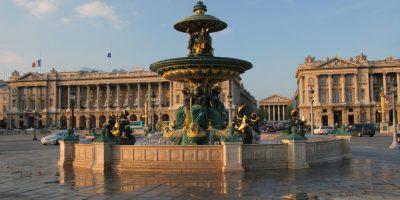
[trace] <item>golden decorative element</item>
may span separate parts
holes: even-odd
[[[187,135],[189,138],[196,137],[205,137],[207,136],[207,132],[206,131],[201,129],[201,128],[197,123],[193,122],[190,125],[189,129],[187,129]]]
[[[386,119],[385,115],[386,109],[386,96],[382,87],[380,94],[381,100],[381,113],[382,123],[386,123]]]
[[[242,119],[242,122],[239,127],[238,130],[239,131],[243,133],[245,130],[245,128],[249,126],[246,121],[247,121],[247,117],[245,114]]]
[[[121,136],[121,131],[120,133],[119,127],[120,123],[118,121],[118,119],[117,119],[115,124],[111,132],[115,137],[117,137]]]

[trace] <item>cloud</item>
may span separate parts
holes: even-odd
[[[18,65],[23,63],[24,61],[22,57],[17,54],[13,52],[0,52],[0,64],[9,65]]]
[[[117,15],[116,15],[114,10],[113,7],[107,5],[99,1],[93,1],[95,2],[91,2],[78,6],[76,10],[82,18],[83,17],[102,17],[104,18],[112,24],[115,28],[119,29],[122,22],[121,21]]]
[[[36,16],[39,16],[53,12],[56,8],[55,4],[54,3],[53,4],[54,0],[14,0],[14,1],[17,5],[26,9]]]
[[[64,18],[60,18],[60,21],[65,24],[70,24],[71,22],[72,21],[68,18],[62,17]]]

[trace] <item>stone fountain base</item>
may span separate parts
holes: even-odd
[[[351,136],[339,136],[329,140],[308,142],[309,141],[283,140],[281,144],[257,144],[245,145],[240,142],[223,142],[219,145],[115,145],[111,143],[103,143],[99,142],[90,144],[81,144],[71,141],[60,141],[60,158],[57,165],[64,167],[77,167],[105,171],[103,170],[140,171],[169,171],[208,172],[212,171],[223,172],[241,172],[248,170],[280,169],[284,168],[295,169],[307,168],[312,165],[341,160],[347,158],[351,158],[350,143]]]

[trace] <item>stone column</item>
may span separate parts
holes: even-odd
[[[359,86],[358,75],[356,72],[353,76],[353,83],[355,91],[354,94],[354,101],[352,101],[356,104],[360,103],[359,98]]]
[[[303,79],[301,76],[299,79],[298,93],[299,91],[299,106],[300,106],[304,103],[303,98],[304,98],[303,95],[303,88],[304,82],[303,84]]]
[[[270,121],[271,121],[270,110],[270,106],[266,106],[267,108],[267,113],[268,115],[267,120]]]
[[[28,92],[29,88],[27,87],[24,88],[25,92],[25,111],[29,110],[29,97]]]
[[[94,158],[92,168],[92,170],[99,171],[104,171],[110,169],[111,169],[111,165],[112,161],[111,156],[112,158],[111,145],[114,143],[112,142],[93,142],[94,152]]]
[[[79,142],[77,141],[59,141],[60,145],[60,155],[57,165],[63,167],[72,167],[72,164],[74,160],[74,154],[75,156],[74,149],[74,145]]]
[[[396,81],[397,85],[397,102],[399,105],[400,100],[399,102],[400,94],[400,74],[398,71],[396,74],[396,79],[397,83]],[[400,111],[397,112],[400,113]]]
[[[369,74],[366,74],[367,88],[369,89],[365,90],[365,92],[364,99],[366,103],[366,104],[370,104],[371,103],[370,98],[370,83],[371,81],[369,77]]]
[[[347,102],[345,100],[345,74],[341,74],[341,102],[343,103]]]
[[[96,99],[96,103],[97,105],[96,110],[99,110],[100,106],[100,98],[99,100],[100,95],[99,97],[100,88],[99,84],[97,84]]]
[[[131,92],[130,85],[128,82],[127,87],[127,92],[126,96],[127,100],[127,106],[129,110],[131,106]]]
[[[161,110],[162,104],[162,82],[159,82],[158,86],[159,98],[159,107],[158,105],[159,109],[160,110]]]
[[[280,107],[281,109],[281,105],[277,105],[278,111],[278,121],[281,121],[281,112],[279,111],[281,111]]]
[[[68,91],[67,98],[67,109],[70,110],[70,109],[71,104],[70,106],[71,98],[70,100],[71,96],[70,93],[71,95],[71,89],[69,84],[68,86],[68,90],[67,93]]]
[[[87,87],[86,102],[86,110],[88,110],[89,112],[90,108],[90,87],[88,84],[87,86],[86,89]]]
[[[327,101],[328,105],[331,105],[333,96],[332,90],[333,92],[332,87],[332,83],[333,85],[332,80],[332,76],[330,73],[328,76],[328,99]]]
[[[288,152],[288,168],[291,169],[300,169],[309,168],[309,164],[307,162],[307,154],[306,140],[282,140],[283,143],[287,144]]]
[[[80,98],[81,100],[80,95],[80,86],[79,85],[75,86],[77,87],[77,96],[76,100],[77,110],[80,110],[81,106],[81,103]]]
[[[242,143],[240,142],[221,142],[223,146],[223,164],[222,171],[225,172],[243,172],[244,170],[243,166],[242,165]]]
[[[384,93],[386,96],[387,94],[387,78],[386,73],[382,73],[383,79]]]
[[[141,86],[139,82],[138,85],[138,89],[137,98],[136,96],[138,103],[138,108],[142,107],[141,106],[141,100],[140,102],[141,98],[140,100],[141,96]]]
[[[57,96],[58,100],[57,98],[58,104],[58,109],[61,109],[61,103],[62,97],[61,99],[62,91],[62,87],[60,86],[56,87],[58,88],[58,98]]]
[[[285,121],[285,107],[287,106],[283,105],[282,108],[283,106],[283,116],[282,114],[283,119],[281,120]]]
[[[106,109],[109,110],[109,99],[110,91],[110,87],[109,83],[107,83],[106,94],[106,105],[107,103]]]
[[[169,81],[169,84],[170,88],[169,86],[170,94],[169,107],[172,107],[173,103],[173,82],[171,81]]]
[[[272,104],[273,111],[272,109],[273,113],[272,121],[275,121],[275,107],[277,106],[273,105]]]
[[[374,92],[373,88],[374,80],[374,74],[371,74],[370,77],[370,81],[369,79],[370,83],[369,81],[370,85],[369,83],[370,97],[369,95],[371,103],[375,103]]]
[[[35,86],[35,110],[39,111],[40,110],[41,110],[39,106],[39,91],[38,86]]]
[[[120,107],[120,86],[121,85],[117,84],[117,93],[116,91],[117,99],[116,97],[117,105],[117,109],[121,108]]]
[[[314,83],[315,87],[314,92],[315,90],[314,99],[314,105],[318,104],[317,105],[320,103],[319,98],[319,77],[320,76],[316,75]]]

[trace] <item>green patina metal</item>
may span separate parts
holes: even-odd
[[[184,106],[176,111],[175,116],[175,121],[168,125],[162,126],[163,135],[172,141],[182,145],[203,144],[208,144],[220,141],[242,141],[242,137],[246,136],[246,143],[251,143],[254,130],[251,125],[260,120],[252,119],[243,112],[237,118],[236,123],[228,126],[228,113],[223,104],[219,99],[221,87],[216,84],[226,80],[234,80],[247,70],[251,69],[252,65],[250,62],[234,58],[222,57],[215,57],[210,33],[220,31],[226,28],[227,24],[221,20],[211,15],[206,15],[207,7],[200,1],[192,8],[195,14],[184,18],[175,24],[174,27],[178,31],[190,34],[187,48],[189,52],[188,56],[161,60],[150,65],[150,69],[169,80],[183,82],[187,83],[187,87],[183,89],[184,102]]]
[[[335,128],[332,133],[333,135],[340,136],[349,136],[351,135],[349,131],[347,130],[346,129],[344,125],[341,126],[341,127],[337,129]]]
[[[61,139],[59,140],[64,141],[79,141],[79,135],[75,135],[73,129],[69,128],[67,131],[67,134]]]

